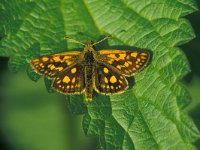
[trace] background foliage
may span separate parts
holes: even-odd
[[[92,0],[78,1],[63,0],[57,1],[50,1],[46,2],[41,0],[35,1],[19,1],[11,0],[9,1],[0,1],[0,15],[1,19],[0,24],[0,29],[2,38],[0,48],[0,55],[6,57],[10,57],[9,64],[10,71],[19,73],[12,75],[8,73],[2,74],[1,93],[2,97],[1,106],[1,129],[4,139],[8,144],[10,149],[81,149],[97,149],[96,142],[98,140],[88,141],[83,136],[80,127],[80,118],[71,115],[66,109],[68,106],[73,114],[81,114],[86,113],[83,120],[83,128],[86,135],[98,135],[102,146],[108,149],[178,149],[194,149],[193,142],[199,137],[199,133],[190,118],[181,110],[190,103],[190,97],[185,88],[181,85],[179,81],[189,70],[187,60],[184,55],[176,46],[185,43],[194,38],[194,33],[188,21],[180,18],[197,10],[195,3],[190,0],[168,1],[159,0],[149,1],[134,0],[128,1],[123,0],[119,1],[90,1]],[[135,76],[136,85],[132,86],[130,90],[121,95],[108,97],[95,94],[94,101],[86,106],[82,101],[81,96],[76,96],[68,97],[67,104],[63,96],[55,93],[49,94],[45,92],[45,88],[41,79],[36,84],[26,77],[24,67],[31,58],[46,54],[50,54],[65,51],[79,46],[71,43],[66,43],[62,38],[67,35],[83,41],[90,39],[97,40],[108,34],[112,34],[115,38],[111,40],[107,43],[98,47],[98,49],[111,47],[128,48],[135,46],[146,49],[152,49],[154,56],[151,65],[145,70]],[[186,110],[190,113],[197,125],[200,124],[198,119],[199,113],[199,96],[197,91],[199,90],[199,70],[197,65],[199,53],[198,48],[199,36],[193,42],[184,46],[183,48],[187,54],[192,66],[193,74],[187,77],[186,81],[190,91],[194,97],[194,102]],[[36,82],[39,78],[35,73],[28,67],[27,72],[30,78]],[[193,25],[198,29],[198,22],[199,12],[189,17],[194,21]],[[45,80],[48,88],[49,81]],[[3,63],[7,59],[2,59]],[[195,146],[199,146],[197,141]],[[79,147],[76,143],[81,143]]]

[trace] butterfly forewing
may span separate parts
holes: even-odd
[[[55,79],[53,83],[53,85],[54,89],[62,93],[67,94],[71,94],[75,93],[79,94],[83,91],[85,87],[84,74],[84,69],[82,65],[80,64],[76,64],[69,67],[60,73]]]
[[[98,63],[96,64],[95,79],[95,90],[100,93],[107,94],[112,94],[119,93],[123,91],[128,88],[128,84],[126,78],[118,72],[117,71],[102,63]]]
[[[141,71],[146,65],[149,59],[150,55],[148,51],[133,51],[115,50],[101,50],[97,52],[99,53],[98,58],[99,60],[112,66],[116,68],[122,74],[128,76],[130,76],[136,72]]]
[[[31,62],[32,67],[38,72],[38,73],[43,74],[48,77],[52,78],[58,75],[58,73],[63,71],[63,70],[71,65],[73,65],[78,58],[80,52],[76,51],[71,51],[73,52],[65,52],[58,54],[46,56],[42,56],[38,58],[33,59]]]

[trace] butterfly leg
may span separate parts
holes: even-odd
[[[93,65],[88,65],[86,66],[85,67],[85,100],[88,101],[92,101],[93,86],[93,75],[94,69]]]

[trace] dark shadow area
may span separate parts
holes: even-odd
[[[200,12],[198,11],[196,12],[191,14],[185,17],[190,21],[196,35],[196,38],[186,44],[180,47],[182,48],[188,59],[190,64],[191,72],[184,77],[184,81],[189,84],[190,83],[192,82],[192,78],[193,80],[196,76],[200,78]],[[191,116],[197,127],[200,131],[200,105],[197,105],[193,110],[192,108],[189,112],[190,117]],[[197,149],[200,149],[200,139],[198,139],[195,143]],[[195,1],[199,4],[197,5],[200,6],[200,1]],[[199,6],[198,8],[200,8]]]
[[[0,85],[2,85],[2,77],[3,73],[7,70],[8,58],[6,58],[0,57]],[[0,149],[3,150],[11,150],[11,148],[7,142],[5,138],[5,136],[2,131],[2,127],[0,130]],[[2,94],[0,94],[0,106],[2,102]],[[1,127],[1,123],[0,125]]]
[[[200,13],[199,11],[194,13],[193,13],[185,17],[190,21],[190,22],[193,28],[196,35],[196,38],[186,44],[182,46],[181,45],[181,49],[183,49],[189,61],[190,65],[192,71],[186,76],[185,76],[184,80],[187,82],[190,82],[192,80],[193,76],[197,76],[200,77]],[[197,1],[199,5],[200,7],[200,1]]]

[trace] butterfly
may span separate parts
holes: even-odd
[[[64,94],[79,94],[84,93],[86,101],[92,101],[92,95],[94,90],[99,93],[106,95],[113,94],[118,94],[124,92],[128,87],[128,83],[126,77],[130,77],[135,73],[140,71],[148,64],[150,57],[150,52],[143,50],[132,50],[134,51],[126,50],[103,50],[95,51],[94,45],[95,45],[111,37],[109,36],[95,43],[89,41],[85,44],[65,36],[65,39],[69,39],[77,43],[84,45],[84,49],[82,52],[78,51],[72,51],[59,53],[51,55],[43,56],[31,60],[31,65],[34,70],[38,73],[47,77],[53,79],[52,87],[57,91]]]

